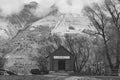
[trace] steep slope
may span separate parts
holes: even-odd
[[[87,29],[94,30],[93,26],[90,25],[90,22],[87,17],[84,16],[79,14],[63,14],[59,12],[57,12],[56,16],[52,15],[53,16],[49,16],[41,20],[39,20],[32,24],[32,26],[38,27],[36,26],[41,25],[48,26],[53,30],[50,32],[55,33],[61,34],[68,33],[81,33],[82,35],[82,30]]]
[[[17,14],[13,14],[6,17],[8,18],[5,17],[1,18],[0,16],[0,18],[3,22],[3,18],[4,20],[5,18],[4,23],[5,23],[4,26],[2,21],[1,23],[0,21],[0,29],[2,25],[3,26],[5,27],[7,28],[3,31],[1,32],[4,32],[0,34],[1,35],[3,35],[3,33],[9,37],[6,37],[7,40],[9,38],[10,39],[17,35],[19,35],[17,34],[21,31],[19,30],[23,30],[28,27],[34,22],[43,18],[49,15],[54,12],[55,8],[54,7],[50,7],[48,12],[45,12],[43,15],[42,11],[40,14],[39,12],[39,16],[35,14],[35,11],[39,9],[40,7],[39,8],[40,5],[39,4],[35,2],[31,2],[31,3],[24,5],[23,11],[22,9],[21,12]],[[4,31],[7,30],[7,32]],[[7,34],[8,32],[9,34],[10,35]]]

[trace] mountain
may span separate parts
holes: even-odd
[[[49,33],[55,34],[54,33],[61,35],[68,34],[74,34],[78,33],[83,35],[87,34],[82,31],[85,29],[87,29],[94,30],[93,26],[91,26],[90,22],[87,17],[84,16],[79,14],[65,14],[61,13],[53,6],[51,7],[51,11],[48,15],[41,17],[37,17],[32,14],[30,10],[32,9],[32,10],[36,8],[37,3],[36,3],[32,2],[34,3],[28,4],[25,5],[23,10],[18,14],[13,14],[15,15],[8,16],[7,20],[3,22],[0,22],[0,27],[2,27],[1,34],[0,33],[1,39],[1,41],[6,41],[2,39],[10,40],[7,42],[12,45],[14,42],[18,42],[22,40],[24,38],[29,34],[35,35],[33,36],[38,40],[44,37],[45,36],[49,36]]]
[[[35,64],[36,63],[31,61],[31,57],[36,56],[38,56],[37,48],[41,46],[42,46],[40,43],[40,46],[37,44],[42,38],[44,41],[44,38],[49,36],[49,34],[53,34],[55,33],[60,35],[69,34],[74,34],[78,33],[82,35],[84,35],[87,33],[81,32],[85,29],[90,29],[92,28],[88,26],[90,22],[89,21],[87,18],[78,14],[63,14],[58,11],[55,8],[54,11],[50,13],[46,16],[41,18],[35,16],[31,14],[31,12],[27,11],[30,9],[29,8],[27,5],[27,8],[28,10],[24,9],[23,10],[20,14],[10,16],[9,18],[8,16],[8,21],[6,30],[10,30],[11,33],[9,33],[11,37],[10,42],[8,42],[8,43],[13,50],[8,54],[4,57],[6,57],[8,62],[5,67],[7,68],[12,67],[10,68],[16,67],[15,63],[16,64],[18,64],[20,61],[20,64],[27,64],[32,67],[31,64]],[[17,69],[19,69],[19,65],[16,65],[18,66]],[[14,54],[14,58],[13,56]],[[9,65],[10,64],[12,65]]]
[[[60,13],[54,5],[51,8],[52,11],[48,14],[46,16],[38,17],[33,14],[33,11],[36,10],[36,9],[38,5],[39,4],[35,2],[31,2],[31,3],[24,5],[24,7],[22,11],[18,14],[14,14],[10,16],[7,17],[7,21],[3,21],[5,22],[5,25],[4,26],[7,28],[4,30],[2,31],[1,29],[0,37],[1,35],[3,39],[5,35],[6,37],[4,38],[9,39],[10,39],[16,36],[20,31],[22,34],[21,30],[24,30],[27,26],[28,28],[31,24],[31,26],[36,26],[34,27],[38,26],[43,25],[41,26],[46,26],[50,27],[52,33],[64,34],[65,33],[81,33],[83,29],[91,29],[93,28],[89,27],[90,22],[87,17],[84,16],[79,14],[66,14]],[[0,26],[2,26],[3,22],[2,23],[1,21]],[[5,30],[8,32],[6,34]],[[32,27],[31,30],[33,29]]]
[[[33,22],[39,19],[39,18],[33,15],[33,13],[31,13],[31,10],[36,9],[34,8],[38,5],[36,4],[38,3],[32,2],[29,4],[24,5],[24,7],[22,11],[18,14],[13,14],[6,17],[0,17],[0,34],[1,38],[8,39],[9,39],[16,35],[18,31],[28,24]]]
[[[52,15],[45,18],[37,21],[32,24],[32,26],[38,27],[36,26],[41,25],[42,25],[50,27],[52,29],[52,33],[64,34],[65,33],[80,33],[83,31],[81,30],[87,29],[94,30],[93,26],[90,26],[90,22],[87,17],[84,16],[79,14],[63,14],[59,12],[58,11],[56,16]]]
[[[54,10],[56,10],[53,6],[52,8],[51,6],[49,11],[44,13],[45,14],[37,12],[39,13],[39,16],[35,14],[35,11],[39,9],[41,7],[37,7],[39,6],[38,3],[34,2],[32,2],[28,4],[25,4],[23,9],[17,14],[13,14],[3,18],[0,17],[0,20],[3,22],[0,22],[0,27],[0,30],[4,30],[2,32],[1,34],[0,32],[0,34],[3,38],[4,35],[3,34],[7,35],[6,39],[10,39],[16,35],[18,33],[19,33],[20,30],[22,30],[28,26],[29,26],[34,22],[47,16],[54,12]],[[7,29],[1,29],[2,28],[4,27]],[[8,31],[6,32],[5,30],[6,30]],[[3,20],[4,19],[6,20]],[[8,33],[10,34],[7,34]]]

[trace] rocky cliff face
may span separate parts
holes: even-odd
[[[42,25],[47,26],[51,28],[51,32],[54,33],[62,34],[67,33],[81,33],[82,35],[82,31],[85,29],[95,30],[92,28],[94,27],[90,25],[90,22],[87,17],[84,16],[79,14],[63,14],[59,12],[58,12],[54,15],[52,15],[45,18],[37,21],[32,24],[32,26],[38,27],[36,26]]]
[[[40,13],[39,11],[38,14],[39,12],[39,16],[34,13],[36,13],[36,9],[37,10],[40,8],[38,3],[34,2],[31,2],[31,3],[24,5],[23,11],[22,9],[18,14],[13,14],[6,17],[1,17],[0,15],[0,21],[1,19],[0,24],[0,31],[1,29],[0,37],[1,35],[4,39],[4,35],[5,36],[8,36],[6,37],[5,38],[8,39],[9,39],[15,36],[19,31],[20,30],[21,30],[27,27],[28,26],[30,26],[33,22],[37,22],[36,21],[41,19],[49,15],[54,14],[54,13],[56,10],[56,8],[52,7],[49,8],[48,12],[45,11],[43,15],[43,12]]]

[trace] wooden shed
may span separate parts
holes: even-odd
[[[74,66],[73,63],[74,65],[73,60],[73,56],[67,49],[62,46],[61,46],[51,54],[49,55],[48,59],[49,65],[48,66],[48,70],[53,71],[73,71],[74,70]]]

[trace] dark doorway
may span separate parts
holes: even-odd
[[[65,60],[59,60],[58,63],[58,70],[65,70]]]

